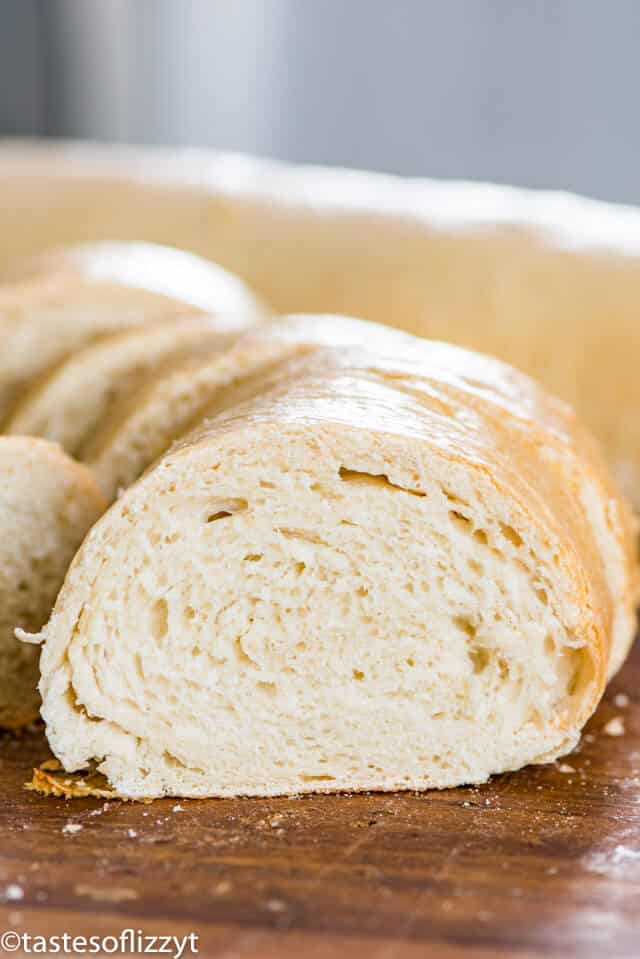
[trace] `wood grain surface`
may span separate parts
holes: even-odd
[[[0,743],[3,801],[0,806],[0,927],[33,934],[118,935],[126,927],[157,935],[196,933],[199,956],[286,958],[331,956],[374,959],[433,956],[449,959],[484,957],[640,957],[640,644],[607,694],[576,752],[562,762],[499,777],[483,787],[417,794],[378,794],[262,800],[160,801],[149,805],[44,799],[22,789],[33,767],[49,754],[40,730],[20,736],[5,735]]]

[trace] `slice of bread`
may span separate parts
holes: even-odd
[[[23,437],[0,437],[0,525],[3,531],[0,573],[0,727],[16,728],[33,720],[38,714],[40,699],[37,691],[39,649],[19,642],[13,633],[17,627],[29,631],[38,630],[48,617],[71,560],[90,526],[106,508],[106,504],[90,471],[69,458],[56,446],[42,440]]]
[[[113,407],[109,416],[83,450],[83,461],[90,465],[109,500],[136,480],[149,465],[166,451],[173,442],[203,419],[215,415],[228,407],[246,400],[295,372],[299,360],[314,349],[332,344],[332,323],[324,324],[324,318],[288,317],[271,324],[267,330],[254,330],[244,334],[231,349],[214,354],[189,358],[169,371],[163,371]],[[363,342],[371,326],[358,320],[344,319],[339,328],[344,342]]]
[[[388,339],[386,329],[352,318],[340,318],[338,323],[324,316],[290,316],[273,321],[268,328],[249,330],[229,350],[201,357],[191,357],[168,372],[164,371],[113,407],[109,416],[84,449],[82,458],[94,471],[107,497],[111,499],[137,479],[147,467],[165,452],[173,442],[202,420],[216,415],[227,408],[249,399],[285,378],[300,374],[304,368],[304,358],[318,348],[338,348],[367,342],[373,335],[379,348]],[[398,334],[394,331],[391,338],[397,346]]]
[[[632,641],[638,585],[633,523],[589,440],[568,409],[510,368],[475,353],[365,326],[366,346],[316,350],[302,375],[218,416],[187,436],[123,494],[92,530],[76,557],[42,639],[42,709],[52,750],[68,772],[96,766],[118,793],[126,797],[272,795],[315,791],[422,789],[482,781],[494,773],[552,759],[570,750]],[[349,342],[339,319],[324,318],[336,342]]]
[[[2,349],[0,368],[0,424],[7,419],[13,406],[30,381],[77,350],[109,334],[134,328],[151,321],[157,322],[199,312],[228,318],[228,323],[258,321],[266,317],[266,311],[242,281],[214,264],[176,249],[148,244],[124,243],[100,243],[59,248],[43,256],[15,264],[0,276],[0,342]]]
[[[80,350],[35,382],[17,405],[5,426],[5,433],[40,436],[58,442],[71,454],[81,458],[83,444],[89,440],[113,405],[133,391],[155,372],[202,351],[210,351],[230,345],[236,334],[230,332],[227,322],[204,316],[195,316],[148,324],[144,328],[114,335]]]

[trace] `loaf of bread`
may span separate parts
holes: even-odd
[[[42,639],[42,711],[52,749],[67,771],[97,768],[119,794],[126,797],[272,795],[314,791],[422,789],[483,781],[492,774],[550,760],[570,750],[631,643],[638,586],[633,523],[594,447],[567,407],[500,362],[454,347],[332,317],[296,319],[298,339],[306,322],[311,343],[320,324],[333,344],[309,351],[297,372],[252,399],[219,413],[178,443],[116,501],[91,531],[74,560]]]
[[[627,491],[640,507],[640,378],[637,374],[638,308],[640,301],[640,211],[557,193],[545,193],[479,184],[411,180],[358,172],[292,167],[241,157],[205,152],[43,143],[7,142],[0,149],[0,261],[67,242],[113,237],[173,244],[200,254],[239,274],[277,313],[332,312],[351,314],[493,354],[528,372],[573,405],[596,434]]]
[[[70,561],[90,526],[106,508],[106,504],[90,471],[67,457],[57,446],[38,439],[19,437],[0,437],[0,527],[2,531],[2,558],[0,564],[0,727],[16,728],[32,721],[38,714],[38,649],[18,642],[14,634],[16,628],[31,631],[38,630],[48,618]]]
[[[125,398],[155,372],[203,351],[211,352],[229,345],[242,327],[240,319],[195,316],[148,324],[143,328],[107,337],[78,351],[43,376],[33,381],[16,405],[4,428],[5,433],[40,436],[59,443],[71,454],[82,459],[84,443],[90,440],[103,418],[108,416],[112,405]]]
[[[240,280],[214,264],[175,249],[147,244],[105,242],[59,248],[44,255],[12,263],[0,275],[0,343],[2,350],[0,369],[0,426],[4,425],[29,384],[79,349],[107,335],[136,328],[146,323],[174,319],[186,313],[215,315],[229,324],[264,318],[264,308]]]

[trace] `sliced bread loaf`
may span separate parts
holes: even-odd
[[[224,409],[250,398],[285,377],[294,375],[299,366],[299,360],[317,348],[366,342],[371,335],[371,325],[355,319],[343,319],[338,326],[322,317],[293,317],[275,321],[266,329],[249,331],[228,350],[187,359],[169,371],[165,370],[113,406],[109,416],[85,447],[82,458],[93,470],[106,494],[110,499],[137,479],[150,464],[167,450],[171,443],[203,419],[215,415]],[[373,327],[384,340],[385,328]]]
[[[83,444],[89,440],[113,405],[136,389],[148,377],[159,370],[205,350],[209,352],[230,345],[236,334],[229,331],[229,322],[203,316],[196,316],[146,324],[144,328],[117,334],[81,349],[34,382],[17,405],[5,426],[5,433],[41,436],[60,443],[70,454],[82,457]],[[237,329],[239,321],[230,325]]]
[[[48,617],[71,560],[88,529],[107,506],[89,470],[69,458],[56,446],[42,440],[22,437],[0,437],[0,526],[3,530],[0,569],[0,726],[14,728],[24,725],[38,716],[40,698],[37,691],[39,649],[18,642],[14,634],[16,627],[31,631],[39,629]]]
[[[229,322],[259,320],[266,315],[264,308],[239,279],[214,264],[176,249],[148,244],[124,243],[101,243],[60,248],[38,258],[15,264],[0,276],[0,344],[2,348],[0,367],[0,424],[8,417],[13,406],[30,381],[84,346],[106,335],[190,313],[200,312],[228,318]]]
[[[491,774],[549,760],[570,750],[632,640],[638,580],[631,515],[571,412],[506,365],[463,350],[387,332],[382,341],[370,325],[367,346],[317,350],[302,375],[207,422],[170,451],[116,502],[89,534],[72,565],[50,621],[41,634],[43,714],[51,747],[68,772],[96,763],[119,794],[131,797],[269,795],[315,791],[420,789],[483,781]],[[324,318],[337,342],[344,342],[340,320]]]

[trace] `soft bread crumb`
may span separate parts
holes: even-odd
[[[608,721],[603,728],[603,732],[607,735],[617,737],[624,735],[625,731],[624,719],[620,716],[617,716]]]

